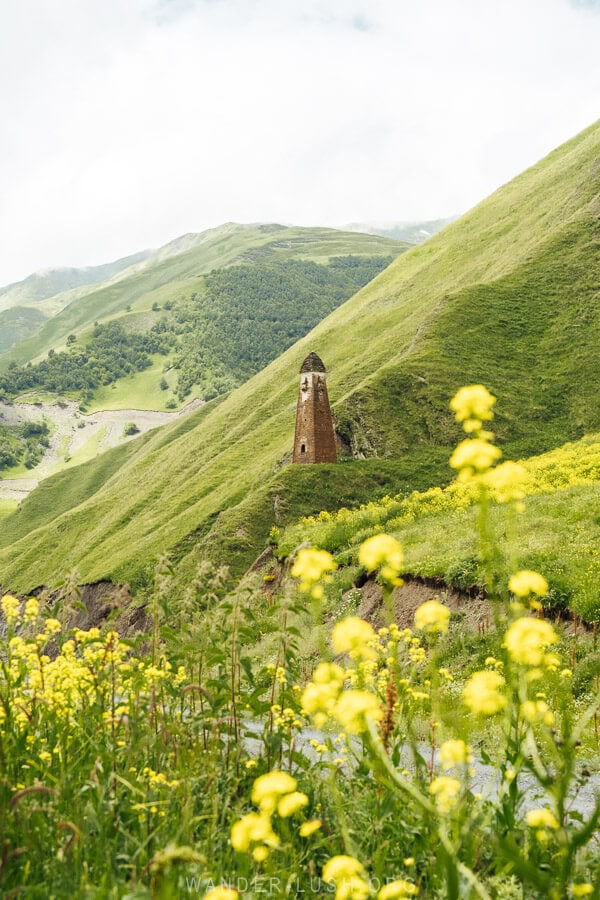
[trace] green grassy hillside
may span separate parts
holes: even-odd
[[[169,549],[183,561],[190,548],[202,552],[236,506],[249,504],[289,459],[293,433],[298,368],[310,349],[317,350],[328,366],[330,392],[343,438],[355,454],[402,459],[404,479],[409,487],[414,473],[425,471],[431,484],[450,479],[446,461],[458,432],[446,406],[459,384],[482,381],[503,400],[496,427],[507,458],[544,450],[600,428],[596,386],[599,382],[600,305],[598,301],[599,239],[600,124],[595,124],[501,189],[439,235],[409,251],[272,364],[220,402],[209,404],[182,421],[131,443],[106,482],[93,476],[98,461],[68,473],[72,504],[63,500],[66,483],[48,479],[42,504],[34,492],[18,511],[3,521],[2,530],[8,537],[0,557],[0,581],[17,589],[55,581],[74,566],[84,581],[108,577],[142,583],[155,557]],[[312,508],[318,507],[319,480],[328,478],[328,468],[315,468]],[[254,543],[266,540],[266,534],[255,534]]]
[[[542,572],[551,587],[543,603],[555,609],[569,607],[590,621],[600,621],[598,587],[600,576],[600,435],[592,435],[552,451],[521,461],[522,473],[519,490],[525,500],[524,507],[517,515],[499,497],[494,471],[483,477],[492,495],[489,514],[497,549],[494,561],[502,589],[516,567]],[[460,589],[482,587],[487,583],[480,559],[479,512],[480,481],[469,482],[454,481],[443,490],[437,487],[425,492],[384,497],[380,502],[372,501],[357,509],[341,509],[335,514],[304,517],[277,535],[276,552],[279,557],[289,556],[301,544],[307,543],[333,553],[342,565],[358,565],[358,546],[369,536],[384,531],[399,537],[405,549],[406,571],[415,576],[439,579]]]
[[[158,408],[173,408],[191,395],[207,400],[226,392],[258,372],[391,263],[393,256],[353,256],[332,257],[325,266],[309,260],[279,259],[240,264],[208,273],[190,296],[178,296],[176,288],[162,309],[155,302],[150,313],[135,313],[94,326],[90,334],[68,336],[66,351],[50,351],[45,360],[19,367],[12,363],[5,373],[0,375],[0,398],[12,398],[30,391],[53,391],[90,405],[99,389],[127,378],[126,388],[132,387],[129,376],[146,371],[145,388],[149,397],[159,391]],[[163,357],[162,372],[154,372],[157,354]],[[135,406],[127,395],[127,408]],[[167,392],[170,386],[176,396]]]
[[[46,321],[46,315],[37,309],[23,306],[16,306],[0,311],[0,355],[22,340],[39,331]]]
[[[135,315],[183,296],[188,296],[202,288],[204,273],[236,263],[270,259],[307,259],[320,263],[327,262],[331,257],[351,254],[370,256],[396,256],[409,246],[387,238],[319,228],[289,228],[277,225],[244,226],[231,223],[196,235],[187,235],[165,246],[133,271],[81,294],[76,294],[74,300],[55,316],[34,336],[22,342],[0,359],[0,369],[6,369],[10,362],[24,363],[38,358],[50,350],[63,348],[69,334],[78,335],[90,330],[97,321],[104,322],[117,316]]]

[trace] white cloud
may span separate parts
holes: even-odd
[[[367,0],[85,0],[25,0],[0,5],[0,285],[45,266],[99,262],[228,220],[336,224],[347,221],[429,218],[461,212],[592,121],[598,116],[600,19],[589,0],[506,0],[502,5],[486,0]]]

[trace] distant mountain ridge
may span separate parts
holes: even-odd
[[[65,346],[68,336],[89,333],[97,322],[105,323],[116,317],[126,318],[135,330],[134,317],[148,321],[154,317],[155,308],[201,290],[204,276],[214,270],[242,263],[293,258],[325,263],[334,256],[356,255],[365,256],[396,256],[411,246],[388,238],[326,228],[287,227],[276,224],[251,225],[228,223],[203,232],[183,235],[145,256],[141,261],[124,268],[107,280],[59,294],[44,302],[43,313],[47,303],[53,304],[53,314],[37,331],[18,343],[0,357],[0,371],[5,370],[12,361],[21,364],[40,359],[51,350],[57,351]]]
[[[341,227],[345,230],[377,235],[414,244],[420,244],[437,233],[456,220],[458,216],[422,221],[376,222],[351,223]]]
[[[153,254],[153,250],[145,250],[108,263],[83,268],[66,267],[52,268],[33,273],[22,280],[0,288],[0,309],[18,305],[25,306],[33,302],[38,303],[75,288],[99,283],[112,278],[123,270],[143,261]]]

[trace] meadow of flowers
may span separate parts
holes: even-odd
[[[459,391],[452,408],[467,433],[453,457],[459,484],[469,486],[479,507],[480,546],[495,626],[479,637],[472,666],[454,665],[449,650],[457,628],[446,605],[433,597],[417,609],[412,627],[400,629],[393,619],[392,595],[404,573],[404,549],[390,533],[371,534],[359,545],[359,564],[380,582],[388,623],[378,629],[358,616],[337,616],[336,560],[325,548],[303,548],[293,555],[291,576],[275,594],[243,586],[232,596],[188,594],[183,608],[170,605],[168,574],[160,573],[152,608],[153,632],[130,642],[113,631],[71,629],[64,608],[7,595],[2,598],[3,632],[0,645],[0,896],[172,898],[193,895],[219,900],[252,897],[332,896],[339,900],[411,898],[567,898],[600,896],[600,799],[589,792],[598,750],[598,685],[582,697],[573,690],[584,661],[557,625],[543,617],[541,604],[549,587],[543,573],[515,567],[504,589],[495,595],[494,536],[486,519],[493,480],[486,476],[500,457],[489,429],[494,399],[481,385]],[[520,474],[503,480],[507,509],[524,502]],[[309,658],[301,651],[306,631],[312,630],[318,650]]]
[[[600,437],[592,436],[518,463],[509,461],[477,471],[465,469],[469,476],[457,479],[444,488],[437,487],[405,496],[385,497],[352,510],[343,508],[334,513],[323,511],[317,516],[306,517],[280,534],[275,530],[274,539],[280,553],[285,556],[304,540],[335,553],[344,549],[375,529],[395,530],[413,522],[418,522],[429,516],[458,511],[479,504],[482,486],[486,487],[490,501],[501,503],[511,500],[562,491],[578,486],[594,485],[600,482]],[[461,464],[460,454],[453,457],[454,464]],[[494,456],[492,463],[500,457]]]

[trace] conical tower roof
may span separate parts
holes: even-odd
[[[305,359],[302,364],[300,371],[300,373],[315,372],[326,372],[325,366],[322,360],[315,352],[311,352]]]

